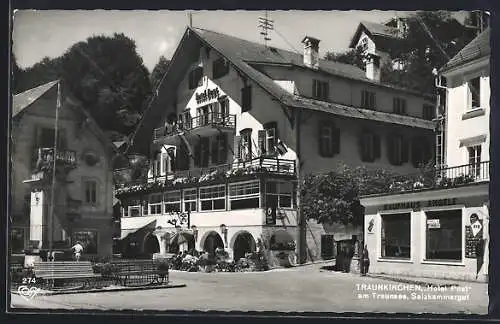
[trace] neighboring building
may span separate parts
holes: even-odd
[[[297,179],[308,173],[330,171],[340,163],[355,166],[364,165],[375,168],[385,168],[402,173],[415,172],[418,164],[432,159],[434,150],[434,124],[427,108],[434,105],[435,98],[381,83],[366,76],[365,72],[354,66],[319,59],[319,40],[309,37],[303,39],[304,55],[255,43],[203,29],[187,28],[175,52],[151,109],[147,111],[134,137],[130,152],[153,156],[148,180],[150,184],[125,184],[115,193],[123,205],[122,234],[126,245],[137,253],[177,251],[176,240],[181,234],[168,238],[174,227],[173,223],[187,225],[187,217],[168,210],[190,211],[189,226],[195,225],[195,230],[178,229],[190,239],[186,247],[212,251],[214,246],[225,246],[237,258],[254,249],[259,237],[274,250],[283,250],[285,245],[293,249],[294,243],[307,250],[308,259],[331,258],[334,254],[334,240],[350,239],[352,234],[362,236],[362,228],[354,229],[299,221],[297,214]]]
[[[110,255],[112,248],[112,217],[113,195],[112,160],[115,150],[89,114],[73,99],[68,96],[58,97],[59,81],[53,81],[13,96],[11,128],[11,207],[10,214],[12,234],[11,246],[13,253],[21,253],[25,249],[48,249],[50,244],[50,227],[53,232],[53,247],[58,248],[68,247],[77,240],[85,244],[84,255]],[[54,188],[54,222],[51,227],[50,221],[53,163],[55,140],[56,110],[58,110],[56,164],[56,182]],[[58,100],[61,105],[56,109]]]
[[[488,244],[489,240],[489,143],[490,139],[489,124],[490,105],[489,66],[490,53],[489,38],[490,30],[487,29],[466,46],[439,71],[439,79],[443,78],[446,82],[446,107],[438,107],[438,122],[442,131],[437,133],[439,147],[443,147],[443,156],[438,155],[438,166],[437,181],[433,190],[425,189],[398,194],[366,196],[360,201],[366,207],[365,222],[365,241],[368,245],[371,258],[370,272],[476,280],[487,281],[489,254]]]

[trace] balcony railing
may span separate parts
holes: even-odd
[[[179,121],[176,123],[162,127],[156,128],[154,131],[154,140],[157,140],[163,137],[168,136],[176,135],[184,131],[191,131],[205,126],[222,128],[231,129],[235,129],[236,125],[236,115],[229,114],[211,113],[207,113],[209,114],[199,115],[187,121]]]
[[[54,148],[38,148],[35,159],[35,171],[45,171],[49,170],[53,167],[54,157]],[[69,168],[76,167],[77,163],[76,152],[71,150],[66,150],[58,149],[55,155],[56,164],[62,165]]]
[[[186,170],[181,170],[154,177],[144,180],[136,180],[116,185],[117,189],[122,188],[145,185],[146,183],[158,183],[158,182],[175,184],[194,183],[202,183],[208,181],[217,180],[240,176],[262,173],[266,173],[274,175],[296,176],[296,168],[294,160],[280,159],[263,157],[259,157],[246,161],[242,161],[226,164]],[[119,169],[114,172],[120,172]]]
[[[474,164],[469,164],[457,166],[442,168],[438,168],[436,173],[437,179],[449,179],[456,182],[462,180],[466,183],[486,181],[489,180],[490,162],[488,161],[478,163]]]

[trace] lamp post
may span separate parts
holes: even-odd
[[[223,234],[225,246],[227,249],[227,231],[228,231],[226,226],[225,224],[221,224],[220,227],[221,233]]]

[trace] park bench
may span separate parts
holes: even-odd
[[[99,274],[95,274],[93,270],[91,262],[85,261],[81,261],[77,262],[73,261],[56,261],[52,262],[34,262],[34,268],[35,278],[47,282],[49,289],[54,287],[54,280],[68,280],[74,281],[81,280],[84,282],[84,286],[91,285],[89,284],[102,276]]]
[[[168,268],[163,271],[158,269],[158,263],[153,260],[115,260],[111,263],[117,267],[117,271],[114,275],[116,283],[119,283],[124,286],[129,282],[135,278],[137,278],[141,281],[145,279],[147,281],[149,280],[148,284],[152,284],[156,283],[159,284],[168,283],[169,279],[169,273]]]

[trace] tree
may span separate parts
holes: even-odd
[[[162,54],[158,62],[153,69],[150,76],[150,81],[152,85],[152,88],[155,89],[159,86],[159,84],[167,70],[170,60],[166,59]]]
[[[105,36],[93,36],[70,47],[61,57],[53,58],[44,58],[38,63],[24,71],[18,89],[23,91],[56,79],[61,79],[63,94],[67,91],[82,103],[83,107],[89,111],[101,128],[126,134],[130,133],[143,111],[144,107],[144,101],[151,92],[151,85],[148,71],[144,65],[141,57],[137,54],[135,42],[123,34],[115,34],[111,37]]]
[[[332,52],[330,51],[325,54],[324,59],[328,60],[356,66],[360,69],[365,70],[365,57],[363,49],[359,46],[354,49],[350,49],[344,52]]]

